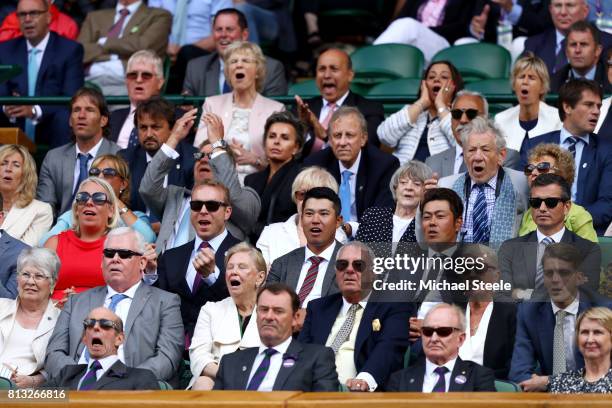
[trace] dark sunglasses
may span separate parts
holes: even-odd
[[[546,162],[540,162],[540,163],[533,165],[535,164],[530,164],[525,166],[524,171],[525,175],[530,176],[533,171],[537,169],[539,173],[545,174],[552,170],[556,170],[557,169],[550,164],[552,163]]]
[[[447,337],[453,333],[455,331],[459,331],[459,329],[458,328],[450,327],[439,327],[435,328],[431,327],[422,327],[421,330],[423,335],[427,337],[431,337],[435,333],[440,337]]]
[[[154,75],[153,73],[144,71],[146,72],[129,72],[126,74],[126,78],[130,80],[136,80],[140,74],[143,81],[147,81],[152,79]]]
[[[118,176],[118,172],[116,169],[112,168],[106,168],[102,169],[96,168],[91,168],[89,171],[89,176],[99,177],[101,173],[104,177],[113,177]]]
[[[530,198],[529,201],[530,206],[537,209],[541,207],[542,202],[544,202],[546,207],[550,209],[557,207],[560,201],[561,202],[566,202],[567,200],[557,197],[550,197],[546,198]]]
[[[117,323],[109,319],[93,319],[89,318],[84,320],[83,323],[85,329],[89,328],[90,329],[95,327],[96,323],[98,323],[101,329],[106,330],[114,329],[118,331],[119,329]]]
[[[219,201],[211,200],[201,201],[203,200],[191,200],[190,205],[191,211],[200,212],[205,205],[207,212],[215,212],[222,206],[227,206],[228,204]]]
[[[108,197],[105,193],[101,192],[96,192],[92,194],[85,192],[78,192],[75,196],[75,202],[80,205],[85,205],[89,201],[90,197],[95,205],[102,205],[109,202]]]
[[[456,120],[460,120],[464,113],[465,113],[467,117],[470,121],[474,119],[478,114],[478,110],[476,109],[471,108],[467,109],[459,109],[455,108],[450,111],[451,113],[452,118]]]
[[[194,160],[197,161],[201,160],[203,157],[207,156],[207,154],[199,151],[195,152],[194,151],[193,156]]]
[[[365,262],[362,260],[353,260],[352,262],[352,266],[355,271],[361,273],[365,270],[366,266]],[[349,265],[349,261],[340,259],[337,259],[335,265],[336,269],[341,272],[347,269]]]
[[[142,254],[140,253],[125,249],[117,249],[107,248],[103,250],[104,257],[111,259],[115,257],[117,253],[121,259],[128,259],[133,257],[134,256],[142,256]]]

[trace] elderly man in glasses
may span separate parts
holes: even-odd
[[[125,341],[118,347],[117,356],[125,366],[150,370],[157,379],[167,381],[174,386],[178,385],[178,372],[183,344],[183,327],[180,315],[180,301],[178,296],[145,284],[141,280],[147,261],[145,255],[145,241],[139,233],[128,227],[120,227],[109,232],[105,241],[102,262],[102,271],[106,284],[69,297],[63,308],[48,346],[45,367],[51,378],[58,377],[64,366],[86,364],[89,368],[96,354],[85,348],[83,341],[83,322],[89,315],[90,311],[102,306],[111,310],[125,323]]]
[[[115,313],[104,307],[100,307],[91,311],[83,323],[83,329],[82,342],[87,349],[90,359],[87,364],[68,365],[64,367],[56,377],[52,378],[46,383],[44,387],[62,387],[74,390],[135,390],[160,389],[157,380],[151,371],[146,369],[128,367],[119,359],[118,350],[125,340],[123,322]]]
[[[387,384],[387,391],[436,392],[446,392],[495,391],[494,374],[492,370],[470,361],[464,361],[458,355],[459,349],[465,340],[466,319],[463,312],[457,306],[442,303],[433,307],[426,315],[421,330],[421,336],[425,358],[420,360],[415,364],[392,374]]]
[[[345,385],[350,391],[367,391],[384,390],[386,381],[391,373],[401,368],[408,341],[408,320],[413,311],[411,303],[383,303],[376,299],[372,289],[375,276],[373,271],[374,253],[368,246],[358,241],[354,241],[345,245],[338,250],[335,263],[336,282],[341,292],[313,300],[308,303],[305,322],[299,337],[300,341],[328,346],[334,351],[336,366],[340,383]]]

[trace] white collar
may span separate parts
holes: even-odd
[[[225,227],[222,232],[213,238],[207,241],[215,253],[218,249],[225,238],[228,234],[227,230]],[[200,237],[196,235],[194,245],[194,251],[197,251],[199,249],[200,245],[203,241]]]
[[[556,40],[556,45],[560,45],[562,41],[566,39],[566,36],[562,33],[556,29],[555,28]]]
[[[342,176],[342,174],[345,170],[349,170],[353,175],[356,175],[358,171],[361,157],[361,150],[360,150],[356,159],[352,166],[350,168],[346,168],[340,160],[338,160],[339,167],[340,171],[340,175]]]
[[[270,348],[271,348],[277,351],[281,356],[285,354],[292,340],[292,336],[289,336],[288,338],[281,343],[276,346]],[[266,346],[262,344],[259,348],[259,350],[258,354],[262,354],[263,352],[269,348],[268,346]]]
[[[124,292],[122,293],[131,299],[133,299],[138,288],[141,283],[141,279],[139,281]],[[115,290],[110,286],[107,285],[107,295],[105,299],[110,299],[113,295],[121,293]]]
[[[97,144],[92,147],[88,152],[84,152],[79,149],[78,143],[75,143],[76,153],[78,159],[78,153],[82,154],[86,154],[89,153],[94,159],[97,155],[98,151],[99,150],[104,139],[104,137],[102,137]]]
[[[50,32],[48,32],[46,36],[34,47],[28,40],[26,40],[27,48],[28,54],[32,48],[35,48],[43,53],[44,53],[50,37]]]
[[[341,310],[341,315],[346,315],[349,309],[352,305],[352,303],[349,303],[343,296],[342,298],[343,304]],[[364,311],[367,305],[371,292],[365,297],[365,298],[358,302],[358,303]]]
[[[101,359],[97,360],[101,365],[104,372],[108,371],[109,368],[116,363],[119,359],[118,355],[117,354],[113,354],[108,356]],[[90,364],[89,362],[88,370],[90,369],[92,364],[93,364],[94,359],[90,359]]]
[[[459,158],[457,157],[463,156],[463,147],[461,145],[457,144],[455,146],[455,159]]]
[[[541,243],[544,238],[549,237],[553,239],[555,243],[557,243],[561,242],[561,240],[565,232],[565,227],[563,226],[559,231],[549,236],[544,234],[538,229],[536,229],[537,239],[538,243]]]
[[[574,135],[565,128],[565,126],[561,126],[563,127],[560,130],[560,143],[564,143],[565,142],[567,138],[572,137],[578,138],[583,141],[587,144],[589,143],[589,135],[588,133],[584,135]]]
[[[427,375],[431,376],[436,368],[441,367],[433,363],[427,358],[426,359],[426,366],[425,370]],[[441,365],[447,368],[448,368],[450,374],[453,370],[457,359],[456,355],[454,358]]]
[[[335,102],[336,107],[338,107],[342,106],[350,91],[349,89],[345,94],[336,101]],[[328,101],[322,97],[323,103],[322,107],[324,108],[333,103]]]
[[[597,67],[596,63],[585,75],[582,75],[578,74],[572,67],[572,73],[574,77],[575,78],[579,78],[583,77],[587,79],[594,80]]]
[[[563,310],[577,317],[579,308],[579,292],[577,292],[575,299],[565,308],[563,309],[559,308],[551,299],[551,304],[553,313],[555,316],[558,311]]]
[[[308,248],[308,245],[305,246],[305,260],[308,260],[310,257],[315,256],[321,257],[325,259],[325,261],[329,262],[331,260],[336,243],[335,239],[334,239],[333,243],[318,255],[317,255]]]

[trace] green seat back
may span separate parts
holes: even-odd
[[[0,390],[16,389],[16,385],[9,379],[4,377],[0,377]]]
[[[510,53],[504,48],[495,44],[485,43],[472,43],[449,47],[440,51],[433,57],[432,61],[448,60],[458,69],[466,83],[487,79],[493,79],[508,78],[510,73],[511,57]]]
[[[363,47],[355,51],[351,56],[355,77],[353,82],[368,84],[376,84],[395,79],[404,78],[420,78],[422,73],[424,64],[424,57],[422,52],[417,48],[409,45],[399,44],[382,44]]]
[[[158,380],[159,389],[162,390],[171,390],[173,389],[171,385],[165,381],[161,380]]]
[[[506,78],[501,79],[490,79],[473,82],[466,84],[465,88],[472,91],[476,91],[481,93],[485,95],[500,95],[509,96],[514,95],[510,84],[510,80]]]
[[[495,387],[497,392],[521,392],[521,388],[515,383],[511,381],[503,380],[495,380]]]
[[[291,85],[288,90],[288,95],[299,95],[302,97],[306,97],[319,96],[320,94],[314,79],[312,79],[299,82]]]

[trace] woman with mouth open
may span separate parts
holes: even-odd
[[[225,138],[213,144],[213,148],[224,147],[226,143],[231,146],[234,152],[240,180],[242,184],[246,175],[264,169],[267,165],[263,141],[263,133],[265,122],[271,114],[285,109],[283,104],[264,97],[260,94],[264,86],[266,71],[265,58],[259,46],[252,43],[241,41],[232,42],[226,49],[223,58],[226,83],[231,88],[231,92],[206,98],[203,107],[203,113],[194,142],[194,146],[199,147],[201,142],[207,139],[207,127],[204,121],[207,113],[213,113],[222,118]]]
[[[543,102],[550,87],[550,80],[547,67],[543,61],[532,53],[528,53],[516,61],[511,74],[511,86],[518,100],[518,105],[498,113],[495,117],[495,122],[505,135],[508,148],[520,151],[521,145],[525,138],[531,138],[562,128],[557,108]]]
[[[417,101],[411,105],[407,105],[399,111],[390,116],[380,124],[377,131],[380,140],[383,144],[396,149],[393,153],[399,160],[402,165],[410,160],[418,160],[422,162],[431,155],[439,153],[455,146],[456,142],[451,129],[450,106],[457,92],[463,89],[463,81],[457,69],[449,61],[438,61],[430,64],[425,71],[421,83]]]
[[[258,288],[265,282],[266,272],[266,264],[260,252],[249,244],[242,242],[230,248],[225,257],[225,279],[230,297],[218,302],[207,302],[200,311],[189,351],[190,355],[190,366],[193,376],[189,386],[194,390],[212,390],[219,366],[219,362],[222,356],[240,349],[260,346],[260,339],[256,321],[256,297]]]

